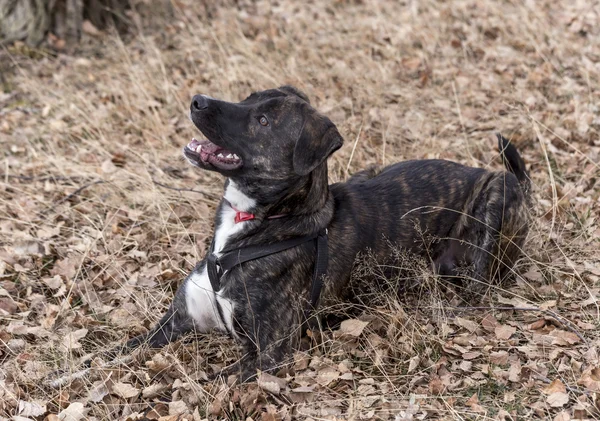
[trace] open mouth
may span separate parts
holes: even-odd
[[[210,164],[217,168],[225,170],[232,170],[240,168],[242,165],[242,160],[236,153],[213,143],[206,139],[200,141],[194,138],[185,148],[185,154],[190,157],[192,157],[201,162]]]

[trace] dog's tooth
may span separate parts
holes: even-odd
[[[233,154],[233,158],[235,159],[239,159],[239,157],[235,154]]]
[[[226,158],[230,159],[233,158],[232,154],[228,154]]]
[[[220,158],[224,158],[223,154],[221,153],[220,152],[217,156]]]
[[[196,149],[196,153],[201,153],[202,145],[199,145]]]

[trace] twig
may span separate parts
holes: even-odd
[[[68,384],[74,380],[82,378],[86,376],[93,370],[99,370],[114,367],[114,366],[127,363],[133,360],[133,356],[129,355],[122,358],[106,362],[97,367],[90,367],[52,379],[48,379],[44,381],[44,385],[53,388],[59,388],[67,384]],[[53,372],[49,377],[57,373]]]
[[[61,204],[82,192],[84,190],[94,185],[106,183],[108,181],[102,180],[97,180],[95,181],[87,184],[77,189],[73,192],[68,195],[57,202],[54,204],[57,205]]]
[[[152,182],[157,185],[164,188],[180,192],[191,192],[201,194],[207,197],[216,201],[220,200],[221,199],[217,196],[212,194],[204,191],[191,189],[187,188],[178,188],[167,185],[159,182],[153,179],[152,178]]]
[[[550,310],[545,310],[533,307],[516,307],[504,306],[500,307],[484,306],[476,306],[474,307],[470,306],[464,307],[447,306],[443,307],[446,308],[458,311],[485,310],[489,310],[506,311],[510,310],[519,311],[531,311],[540,312],[546,314],[554,319],[563,326],[579,337],[586,345],[588,342],[585,338],[572,324],[569,320],[565,318]]]
[[[80,187],[74,191],[58,201],[47,207],[43,210],[38,213],[37,216],[39,218],[45,216],[47,212],[49,212],[52,208],[65,202],[82,192],[84,190],[94,185],[106,183],[108,181],[102,180],[97,180],[87,184]]]
[[[26,181],[41,181],[39,182],[48,181],[82,181],[87,177],[77,176],[66,177],[64,176],[50,176],[38,177],[34,176],[16,175],[6,174],[4,178],[11,178]]]
[[[565,388],[570,392],[578,394],[583,394],[590,395],[592,391],[586,390],[581,390],[575,387],[570,386],[565,384]],[[552,382],[550,379],[538,373],[534,373],[534,377],[546,384],[551,384]]]

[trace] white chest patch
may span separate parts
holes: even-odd
[[[234,332],[233,327],[233,312],[234,306],[233,302],[219,292],[213,291],[208,275],[206,265],[200,271],[191,273],[186,281],[185,289],[186,305],[189,316],[194,320],[196,329],[201,334],[215,328],[224,331]],[[214,236],[215,242],[214,252],[218,257],[225,246],[229,238],[239,232],[243,227],[244,222],[235,223],[236,211],[228,206],[223,206],[220,217],[220,224],[216,227]],[[256,202],[238,189],[234,182],[230,180],[224,196],[236,209],[247,211],[254,207]],[[220,316],[217,304],[221,307],[222,317]]]

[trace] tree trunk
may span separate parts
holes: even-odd
[[[83,21],[88,19],[97,29],[102,29],[114,24],[119,31],[126,28],[126,18],[124,12],[128,2],[124,0],[0,0],[0,44],[16,41],[23,41],[32,46],[36,46],[43,42],[49,33],[71,45],[75,43],[80,39]]]

